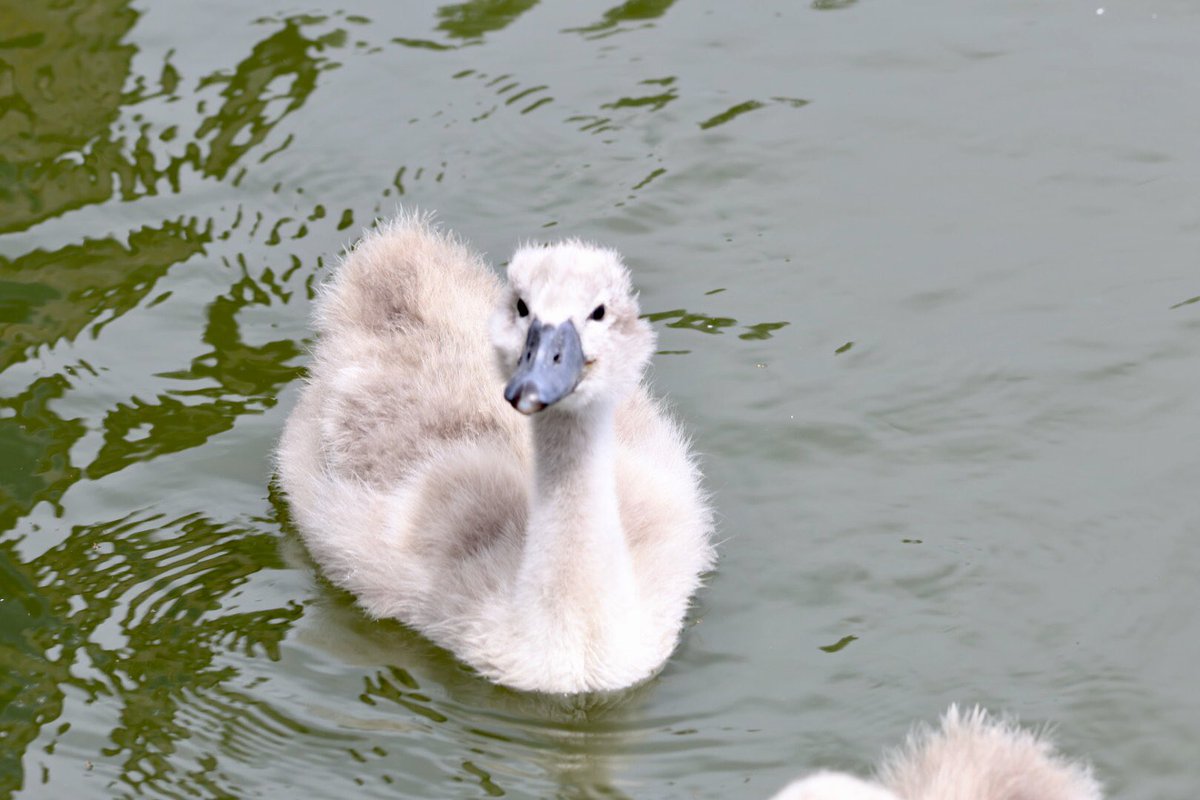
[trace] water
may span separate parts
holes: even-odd
[[[1066,751],[1090,756],[1114,798],[1190,798],[1200,781],[1199,647],[1200,323],[1198,101],[1200,10],[1189,2],[950,2],[528,2],[288,4],[1,0],[0,56],[0,797],[291,796],[757,798],[816,765],[863,770],[916,719],[930,719],[953,700],[1012,710],[1031,723],[1055,722]],[[493,688],[398,624],[366,621],[309,563],[271,486],[271,452],[304,366],[311,292],[340,248],[400,203],[432,209],[497,263],[524,237],[579,235],[625,252],[661,340],[653,378],[693,431],[720,514],[722,553],[675,656],[659,678],[621,698],[555,702]]]

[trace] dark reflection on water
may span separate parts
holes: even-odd
[[[1200,295],[1198,295],[1174,304],[1169,307],[1173,310],[1189,305],[1200,302]]]
[[[750,100],[738,104],[698,124],[701,129],[707,130],[729,122],[735,118],[744,114],[763,108],[765,104],[756,100]]]
[[[122,41],[138,18],[127,0],[82,0],[72,3],[6,3],[4,7],[4,46],[0,53],[0,232],[25,229],[35,222],[112,196],[116,181],[129,182],[134,168],[121,154],[122,143],[109,137],[107,132],[125,101],[124,88],[135,47]],[[74,159],[62,159],[68,153],[81,155]]]
[[[202,118],[190,138],[182,136],[176,124],[156,132],[150,123],[141,121],[129,135],[119,135],[126,125],[114,125],[123,108],[161,99],[177,101],[188,78],[166,61],[154,80],[158,90],[146,92],[146,76],[134,76],[135,91],[125,92],[135,48],[121,42],[138,18],[125,0],[82,0],[65,4],[22,3],[14,18],[16,35],[3,52],[3,72],[12,91],[0,103],[0,232],[23,230],[40,221],[117,196],[126,201],[159,193],[164,182],[171,191],[179,191],[181,170],[185,168],[220,179],[264,141],[281,120],[300,108],[315,88],[320,71],[335,66],[324,53],[343,44],[346,33],[339,28],[311,38],[304,34],[301,23],[324,24],[325,18],[285,19],[228,73],[221,71],[198,78],[197,92],[219,85],[221,101],[214,113]]]
[[[618,26],[626,22],[648,22],[662,17],[674,4],[674,0],[630,0],[607,10],[599,21],[583,27],[568,29],[568,32],[575,32],[587,34],[607,34],[619,30]]]
[[[218,522],[199,511],[172,518],[143,510],[113,521],[73,526],[60,542],[29,558],[21,558],[18,537],[0,542],[0,796],[50,779],[49,773],[28,773],[27,747],[40,738],[49,754],[72,724],[56,725],[69,694],[106,710],[108,743],[92,756],[105,764],[106,794],[232,795],[240,789],[220,768],[227,759],[254,758],[263,745],[315,733],[235,685],[238,658],[277,660],[280,644],[303,610],[297,603],[239,611],[237,597],[250,577],[279,566],[277,532]],[[0,232],[19,231],[89,205],[180,191],[185,171],[221,182],[256,154],[260,164],[273,154],[261,151],[277,125],[307,101],[329,62],[323,54],[345,38],[338,29],[308,37],[303,27],[323,24],[325,18],[277,21],[233,68],[198,77],[183,75],[167,60],[155,76],[130,75],[136,49],[124,41],[139,17],[126,2],[97,1],[6,6],[0,69],[0,159]],[[76,482],[102,479],[133,464],[197,447],[245,416],[271,408],[280,389],[299,374],[300,343],[286,337],[255,345],[245,341],[238,318],[245,310],[288,301],[294,264],[285,270],[235,268],[228,288],[205,305],[201,352],[186,367],[161,374],[173,387],[148,399],[136,394],[84,419],[60,412],[58,405],[102,374],[82,358],[0,398],[0,531],[10,531],[42,502],[64,515],[63,494]],[[0,373],[41,358],[80,339],[102,340],[108,326],[133,311],[166,302],[173,292],[153,293],[174,267],[206,257],[209,246],[237,230],[252,239],[240,213],[231,221],[168,219],[107,237],[0,258]],[[126,108],[180,99],[194,84],[200,113],[190,136],[184,108],[163,128],[126,113]],[[200,728],[221,745],[190,767],[179,756],[179,749]],[[74,449],[91,428],[103,434],[94,458]],[[204,114],[210,87],[218,92],[213,112]],[[26,537],[48,535],[34,524]]]
[[[730,317],[712,316],[694,312],[689,312],[685,308],[645,314],[645,318],[653,322],[671,321],[666,323],[666,328],[685,329],[708,334],[720,334],[738,324],[738,320]],[[745,326],[745,331],[737,337],[744,340],[763,340],[772,338],[772,333],[789,325],[787,321],[757,323]]]
[[[623,95],[612,101],[575,109],[560,120],[577,131],[599,137],[636,126],[643,121],[642,115],[662,111],[682,96],[675,75],[639,79],[633,94]],[[482,109],[466,118],[473,123],[480,123],[495,119],[510,108],[523,116],[555,103],[551,84],[540,82],[546,77],[527,78],[508,71],[497,73],[471,68],[455,71],[451,76],[455,80],[469,79],[480,84],[497,97],[495,103],[481,104]],[[747,100],[696,122],[699,128],[706,131],[726,124],[750,112],[773,107],[799,109],[808,105],[810,100],[789,96],[772,96],[767,100]],[[631,186],[634,191],[640,190],[669,171],[664,167],[657,167]],[[419,49],[448,49],[439,45],[415,39],[392,39],[396,43]]]
[[[437,10],[439,21],[437,27],[451,38],[464,39],[478,39],[487,34],[502,30],[514,22],[523,14],[538,4],[538,0],[472,0],[471,2],[444,5]]]
[[[127,243],[114,239],[90,240],[49,252],[36,250],[12,260],[0,257],[0,290],[5,293],[0,305],[0,371],[36,355],[39,348],[62,340],[71,341],[90,325],[93,338],[99,335],[104,326],[138,306],[153,289],[157,281],[172,267],[201,252],[210,238],[209,228],[202,228],[196,220],[168,222],[157,228],[145,228],[128,233]]]
[[[244,344],[237,321],[238,312],[250,305],[271,303],[272,291],[279,300],[279,286],[269,290],[272,275],[268,269],[261,285],[246,275],[231,287],[229,294],[218,297],[209,306],[203,340],[214,349],[193,359],[189,369],[159,375],[168,378],[205,384],[197,388],[177,389],[148,402],[136,397],[111,409],[104,419],[104,445],[86,472],[92,480],[116,471],[132,463],[204,444],[209,438],[231,428],[238,417],[260,412],[274,406],[279,389],[302,373],[302,368],[287,364],[301,353],[297,342],[287,338],[256,346]],[[130,432],[149,427],[149,434],[132,440]]]
[[[208,138],[208,151],[197,166],[206,174],[220,179],[250,151],[257,148],[283,119],[301,107],[315,89],[319,72],[334,66],[323,54],[326,49],[344,45],[345,31],[337,29],[316,38],[308,38],[303,34],[299,20],[284,19],[282,28],[256,44],[249,55],[238,64],[231,75],[218,73],[203,78],[198,86],[221,85],[222,104],[215,114],[204,119],[196,130],[195,139],[198,143]],[[287,100],[277,112],[270,112],[269,105],[276,100]],[[324,22],[324,18],[312,18],[302,22]],[[271,154],[266,152],[261,158],[264,162]]]
[[[638,84],[654,87],[661,87],[661,91],[650,94],[633,97],[623,97],[611,103],[605,104],[601,107],[614,109],[645,107],[652,111],[659,111],[672,101],[678,99],[678,89],[672,85],[677,81],[674,75],[662,78],[642,80]],[[636,189],[649,182],[649,178],[644,183],[634,187]]]
[[[71,385],[68,377],[60,374],[38,378],[21,393],[7,398],[0,398],[0,407],[10,411],[8,416],[0,417],[0,533],[9,530],[17,520],[42,502],[48,502],[60,509],[59,500],[66,489],[80,478],[80,470],[69,463],[69,448],[85,433],[85,427],[79,419],[64,419],[49,408],[49,403],[63,395]]]
[[[80,420],[62,420],[48,405],[71,388],[71,374],[39,378],[21,394],[0,400],[0,406],[12,410],[9,416],[0,418],[0,442],[5,444],[0,464],[0,532],[43,500],[56,504],[65,490],[83,476],[95,480],[137,462],[197,446],[216,434],[228,430],[239,416],[260,413],[274,405],[280,388],[303,372],[301,367],[288,364],[300,354],[299,344],[288,338],[253,346],[243,342],[236,314],[248,306],[268,304],[283,292],[268,268],[259,284],[247,275],[209,305],[203,339],[213,349],[193,359],[191,367],[160,376],[204,385],[173,390],[148,401],[135,396],[107,411],[101,424],[104,434],[103,445],[93,461],[83,470],[71,465],[69,449],[86,431]],[[73,324],[86,325],[101,310],[122,313],[148,292],[151,286],[137,268],[138,253],[125,251],[131,286],[106,287],[100,279],[71,306],[67,298],[43,314],[45,333],[73,338]],[[106,261],[100,259],[87,274],[104,278]],[[24,354],[22,349],[0,349],[0,353]],[[91,372],[86,362],[71,371]],[[14,334],[13,342],[29,345]],[[105,298],[120,301],[103,306]],[[98,335],[101,322],[91,328]]]
[[[279,565],[275,535],[214,521],[198,513],[172,520],[141,513],[110,522],[74,528],[62,543],[23,563],[9,542],[0,543],[0,590],[6,622],[0,635],[17,638],[1,651],[5,668],[0,674],[0,707],[4,707],[5,737],[0,773],[10,790],[22,784],[21,761],[25,747],[62,713],[65,690],[76,689],[89,703],[101,700],[116,715],[103,756],[120,767],[118,783],[139,793],[149,790],[201,791],[205,788],[171,759],[178,742],[192,735],[180,710],[185,706],[225,727],[234,742],[245,736],[246,712],[259,704],[225,685],[237,670],[221,657],[232,652],[278,659],[278,647],[290,624],[303,613],[297,604],[246,612],[227,612],[222,606],[253,573]],[[271,720],[302,734],[305,728],[272,710]],[[121,642],[97,634],[100,627],[115,623]]]
[[[321,53],[343,39],[340,29],[310,38],[302,34],[302,24],[323,24],[324,18],[280,21],[232,70],[201,77],[196,91],[219,85],[221,101],[215,112],[200,120],[192,137],[183,138],[174,124],[155,137],[148,122],[141,125],[133,143],[110,132],[121,107],[177,95],[185,79],[168,63],[157,79],[161,90],[147,93],[143,76],[135,76],[133,91],[124,91],[135,48],[121,43],[138,17],[125,3],[96,1],[51,6],[24,4],[2,55],[13,89],[0,120],[0,166],[11,180],[0,181],[0,230],[19,230],[68,210],[109,200],[117,191],[125,201],[156,193],[164,180],[176,191],[183,166],[220,180],[262,144],[280,121],[302,106],[314,89],[319,72],[330,65]],[[14,412],[0,421],[0,435],[8,444],[0,458],[0,473],[12,476],[0,485],[0,531],[44,500],[54,503],[83,473],[94,480],[136,462],[196,446],[232,426],[236,417],[270,408],[279,389],[299,373],[289,363],[301,350],[290,338],[253,346],[242,343],[236,316],[244,308],[288,299],[283,287],[294,268],[277,278],[268,267],[257,281],[243,270],[243,276],[209,304],[203,339],[213,349],[194,358],[190,367],[163,376],[197,384],[146,400],[135,396],[109,410],[103,418],[104,444],[93,462],[83,470],[70,464],[70,448],[86,428],[80,420],[61,420],[48,405],[71,388],[71,375],[41,376],[20,394],[1,401]],[[216,234],[212,220],[186,219],[137,228],[126,234],[0,259],[0,371],[44,353],[46,348],[74,340],[86,330],[94,340],[107,326],[143,303],[171,268],[203,254],[214,238],[228,239],[229,230]],[[274,224],[266,244],[277,243],[282,219]],[[240,210],[230,230],[243,224]],[[153,151],[167,149],[165,161]]]

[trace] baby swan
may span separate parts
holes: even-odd
[[[993,718],[979,707],[963,714],[953,704],[942,718],[940,729],[916,728],[903,749],[887,757],[875,781],[865,781],[843,773],[820,772],[792,783],[772,800],[1101,800],[1101,789],[1088,766],[1061,758],[1048,739]]]
[[[278,472],[306,546],[329,579],[352,593],[368,614],[405,621],[497,683],[518,689],[563,693],[622,689],[654,675],[675,647],[691,594],[713,561],[712,518],[685,436],[640,382],[655,342],[617,252],[574,241],[519,248],[508,266],[505,286],[468,248],[415,215],[403,215],[368,233],[344,259],[316,301],[315,324],[319,335],[308,380],[285,427],[278,453]]]

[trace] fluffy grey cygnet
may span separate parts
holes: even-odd
[[[517,689],[567,693],[625,688],[654,675],[675,648],[691,596],[713,562],[712,516],[687,439],[641,383],[656,337],[640,313],[627,270],[614,251],[575,241],[517,249],[503,285],[472,251],[419,216],[406,213],[367,234],[344,259],[321,291],[314,314],[318,337],[307,383],[286,425],[277,456],[280,479],[307,547],[325,574],[375,617],[394,617],[417,629],[492,680]]]
[[[1045,737],[994,718],[978,707],[964,713],[953,704],[942,718],[940,729],[917,728],[909,737],[905,747],[886,758],[875,780],[868,781],[840,772],[819,772],[793,783],[774,796],[773,800],[1101,800],[1102,792],[1089,767],[1058,755],[1052,743]]]

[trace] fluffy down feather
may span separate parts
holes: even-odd
[[[939,730],[920,726],[911,733],[905,746],[886,757],[873,782],[841,773],[821,772],[792,783],[776,795],[773,800],[1101,800],[1102,793],[1088,766],[1059,756],[1049,739],[1020,728],[1010,722],[995,719],[978,707],[964,713],[953,704],[942,718]]]
[[[660,668],[676,645],[690,597],[713,562],[712,517],[688,443],[673,420],[641,383],[655,341],[652,329],[640,316],[627,271],[616,252],[574,241],[517,249],[502,284],[474,253],[418,215],[405,214],[366,234],[340,264],[318,298],[314,319],[318,335],[308,380],[285,428],[277,454],[279,475],[306,546],[329,579],[354,594],[369,615],[398,617],[494,681],[519,689],[560,692],[619,689],[644,680]],[[532,319],[576,327],[586,361],[579,384],[567,398],[527,418],[504,401],[504,381],[516,366]]]

